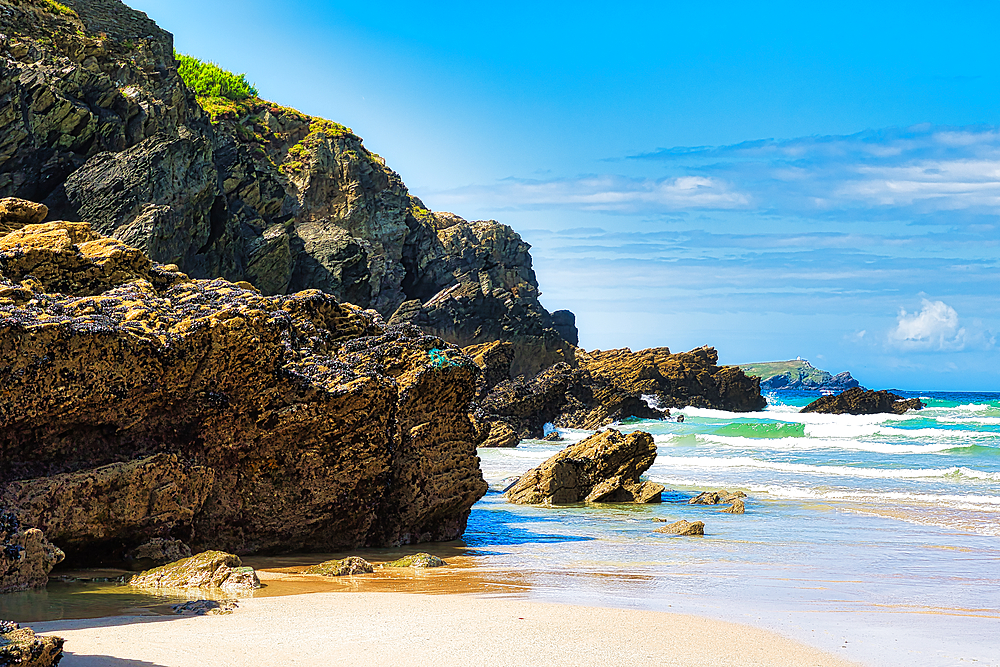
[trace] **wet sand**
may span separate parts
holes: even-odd
[[[619,665],[650,661],[666,666],[757,667],[830,667],[856,664],[769,632],[747,626],[680,614],[541,603],[512,599],[487,599],[465,595],[382,593],[318,593],[245,599],[232,615],[196,617],[118,617],[33,624],[36,631],[57,634],[67,639],[63,667],[225,667],[270,667],[274,665],[420,667],[545,665],[577,667]]]

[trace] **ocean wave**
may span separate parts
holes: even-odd
[[[753,492],[764,493],[777,498],[792,499],[829,500],[872,503],[899,502],[923,503],[935,505],[944,504],[954,507],[961,505],[963,509],[975,509],[1000,511],[1000,496],[980,495],[935,494],[927,493],[826,490],[775,485],[750,485],[749,490]]]
[[[887,454],[929,454],[952,451],[975,446],[971,444],[957,447],[954,441],[925,444],[899,444],[844,438],[778,438],[766,439],[766,443],[760,439],[709,434],[699,434],[694,437],[707,443],[724,445],[732,448],[783,451],[803,451],[829,449],[837,449],[849,451],[863,451]],[[665,437],[662,444],[673,444]]]
[[[706,470],[749,468],[830,476],[895,479],[941,478],[971,479],[989,481],[1000,481],[1000,472],[986,472],[963,467],[956,467],[937,469],[889,469],[842,466],[822,466],[807,464],[763,461],[749,457],[720,458],[714,457],[683,457],[659,456],[651,469],[655,473],[656,468],[694,468]]]

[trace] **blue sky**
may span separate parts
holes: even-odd
[[[248,74],[265,97],[351,126],[429,206],[474,219],[495,218],[514,227],[531,245],[546,307],[574,310],[586,348],[715,345],[726,364],[801,356],[833,372],[847,370],[874,388],[1000,390],[1000,56],[995,48],[1000,6],[995,2],[939,3],[548,3],[394,3],[240,2],[132,0],[174,35],[177,49]]]

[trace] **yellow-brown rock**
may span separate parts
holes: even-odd
[[[643,480],[639,477],[655,462],[656,448],[652,435],[639,431],[625,435],[611,428],[587,438],[566,448],[546,461],[540,466],[525,473],[505,494],[509,502],[520,504],[566,504],[580,502],[636,502],[640,503],[659,502],[664,486]]]
[[[42,222],[48,214],[48,206],[26,200],[13,197],[0,198],[0,234],[12,231],[28,224],[36,224]]]
[[[23,628],[14,622],[0,620],[0,667],[52,667],[61,661],[65,640],[55,636],[38,636],[29,628]]]
[[[239,556],[218,551],[208,551],[143,572],[130,578],[129,585],[140,588],[218,588],[228,591],[251,590],[261,587],[260,581],[252,568],[243,566]]]
[[[700,521],[690,522],[686,520],[679,520],[655,530],[654,532],[660,533],[675,534],[685,536],[704,535],[704,523]]]
[[[387,328],[378,315],[314,290],[269,298],[249,286],[219,280],[196,280],[154,264],[133,248],[98,235],[83,223],[54,222],[27,226],[0,237],[0,494],[18,515],[49,526],[66,540],[68,558],[76,564],[115,560],[155,538],[182,540],[195,549],[223,549],[234,553],[386,545],[455,538],[463,532],[471,505],[487,491],[475,456],[475,433],[468,413],[479,376],[478,368],[447,343],[409,326]]]
[[[0,512],[0,593],[42,588],[47,584],[49,571],[64,559],[64,553],[48,541],[38,528],[23,528],[16,516],[9,512]]]

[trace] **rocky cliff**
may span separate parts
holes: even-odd
[[[851,373],[846,371],[833,375],[827,371],[815,368],[807,360],[799,359],[779,362],[758,362],[739,366],[745,373],[762,379],[760,385],[763,390],[834,391],[842,391],[859,386],[859,382],[852,377]]]
[[[572,314],[561,310],[555,319],[542,307],[527,245],[511,228],[493,221],[468,222],[452,214],[431,212],[408,192],[401,179],[347,127],[253,97],[239,102],[194,96],[178,75],[171,35],[117,0],[66,0],[65,6],[43,0],[0,0],[0,195],[46,202],[54,219],[90,221],[96,231],[123,240],[157,262],[174,265],[192,277],[248,281],[268,296],[314,288],[381,314],[394,323],[408,322],[460,346],[507,339],[517,344],[512,372],[532,374],[558,361],[570,361],[577,334]]]
[[[473,363],[439,337],[427,335],[412,325],[386,326],[380,315],[314,290],[268,297],[246,282],[192,279],[172,266],[156,265],[141,251],[78,222],[31,223],[45,212],[0,201],[0,278],[0,506],[13,509],[23,526],[39,529],[67,554],[67,564],[121,561],[129,551],[152,541],[181,540],[195,549],[215,548],[240,553],[301,549],[332,550],[362,545],[386,545],[455,538],[462,534],[470,508],[486,491],[474,449],[475,430],[468,416],[481,374]]]

